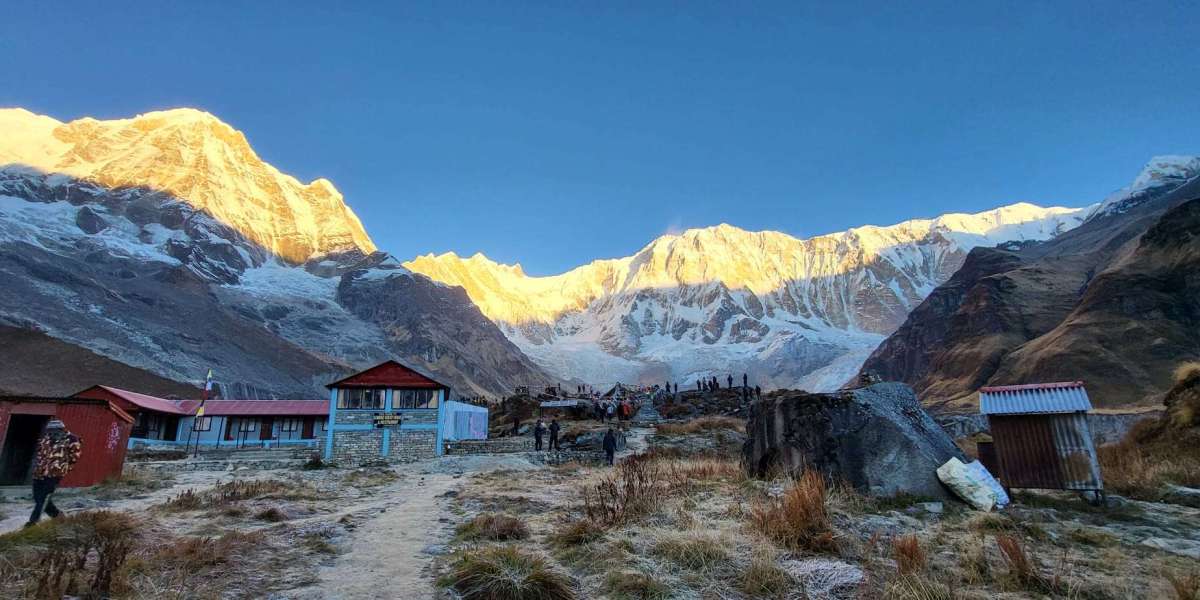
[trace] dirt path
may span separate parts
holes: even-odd
[[[347,514],[355,524],[349,539],[341,543],[343,550],[331,564],[323,565],[319,571],[319,584],[287,595],[299,599],[396,599],[415,600],[435,597],[433,577],[426,572],[439,546],[448,541],[453,534],[455,520],[449,510],[450,493],[460,490],[468,475],[502,469],[527,470],[545,468],[516,455],[449,457],[417,464],[397,482],[373,491],[379,501],[355,506]]]

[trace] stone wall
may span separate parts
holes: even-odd
[[[532,437],[510,437],[485,440],[466,440],[447,442],[445,453],[449,455],[461,455],[507,453],[532,451],[534,446]]]
[[[430,429],[417,430],[393,429],[390,435],[388,460],[392,461],[404,462],[436,457],[436,430]]]
[[[421,424],[426,425],[437,425],[437,410],[424,409],[418,410],[399,410],[385,411],[381,409],[368,411],[352,410],[341,410],[335,414],[336,424],[373,424],[375,414],[400,414],[402,424],[409,425]]]
[[[353,465],[369,460],[381,460],[382,444],[382,429],[371,429],[369,430],[353,430],[345,431],[335,430],[333,434],[333,447],[331,457],[331,461],[344,465]]]

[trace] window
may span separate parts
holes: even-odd
[[[385,390],[381,389],[347,388],[338,389],[338,408],[352,410],[361,409],[370,410],[372,409],[376,410],[384,408],[384,400]]]
[[[280,432],[294,432],[300,430],[301,419],[297,418],[286,418],[281,421]]]
[[[257,421],[250,419],[243,419],[239,421],[239,432],[251,432],[256,431],[257,427]]]
[[[193,431],[211,431],[212,417],[206,417],[195,418],[193,422]]]
[[[317,419],[317,421],[319,425],[319,430],[322,431],[326,431],[327,419],[323,418]]]
[[[438,406],[438,391],[427,389],[395,389],[393,392],[393,408],[398,409],[436,409]]]

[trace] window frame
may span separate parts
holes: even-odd
[[[199,432],[212,431],[212,416],[201,416],[199,417],[194,417],[192,431]]]
[[[280,433],[293,433],[301,430],[302,418],[290,417],[285,417],[280,420]]]
[[[392,388],[393,410],[438,410],[439,401],[440,390],[433,388]]]
[[[337,410],[383,410],[386,403],[386,390],[382,388],[365,388],[354,387],[350,388],[337,388]],[[363,401],[369,398],[373,401],[369,405],[365,405]]]

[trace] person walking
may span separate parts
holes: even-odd
[[[748,375],[745,373],[743,373],[743,379],[742,377],[743,384],[742,388],[748,388]]]
[[[553,451],[556,450],[561,450],[558,437],[559,437],[560,426],[556,419],[552,419],[549,429],[550,436],[549,441],[549,450]]]
[[[541,451],[543,446],[542,438],[545,433],[546,429],[541,419],[538,419],[534,428],[535,446],[535,451]]]
[[[678,384],[676,381],[674,384],[674,388],[673,393],[676,395],[678,395]]]
[[[757,398],[761,398],[761,389],[757,384],[754,388],[755,395]]]
[[[613,466],[614,462],[614,457],[616,449],[616,439],[614,429],[609,427],[603,439],[603,447],[606,457],[606,461],[609,466]]]
[[[733,378],[731,374],[727,375],[727,388],[732,390],[733,386]]]
[[[615,414],[615,402],[608,402],[606,409],[607,420],[611,421]]]
[[[51,497],[62,479],[70,472],[80,457],[82,450],[82,442],[80,438],[66,429],[65,424],[57,418],[53,418],[45,425],[45,430],[37,444],[32,485],[34,505],[27,527],[34,525],[39,521],[43,512],[53,518],[60,517],[63,513],[54,504]]]
[[[517,437],[520,433],[520,418],[514,415],[512,419],[513,423],[512,435]]]
[[[698,379],[696,383],[697,385],[697,389],[698,391],[702,391],[703,390],[702,386],[702,382]]]

